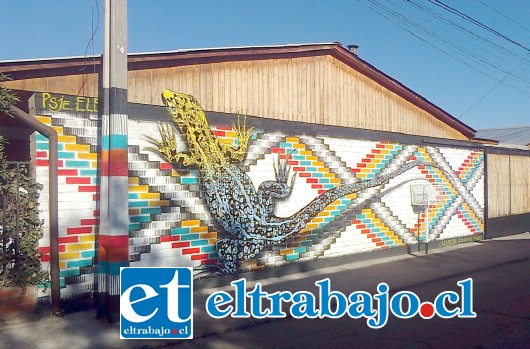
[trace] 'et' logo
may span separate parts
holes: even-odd
[[[192,324],[193,303],[192,298],[193,289],[192,280],[193,273],[191,268],[141,268],[127,267],[120,270],[120,312],[121,316],[120,327],[120,338],[125,339],[193,339]]]

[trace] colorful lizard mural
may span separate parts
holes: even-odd
[[[263,182],[256,190],[248,175],[235,164],[245,159],[248,145],[253,129],[247,129],[245,124],[234,126],[238,145],[237,149],[227,144],[222,145],[219,139],[212,133],[203,109],[194,97],[186,94],[165,90],[162,94],[162,99],[168,110],[173,123],[186,139],[189,150],[177,152],[177,143],[173,126],[160,123],[161,140],[148,137],[156,150],[175,166],[195,166],[199,169],[204,196],[210,212],[230,236],[217,240],[216,247],[221,265],[220,270],[224,273],[231,273],[237,271],[237,262],[252,259],[268,245],[277,244],[300,232],[308,222],[334,201],[344,196],[384,184],[393,178],[417,166],[430,166],[439,168],[455,186],[453,177],[437,164],[418,160],[410,161],[397,170],[369,180],[338,186],[323,193],[290,217],[278,217],[273,212],[277,200],[282,200],[290,195],[295,176],[290,177],[290,167],[285,159],[279,160],[274,169],[276,180]]]

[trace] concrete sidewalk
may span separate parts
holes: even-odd
[[[332,289],[346,294],[361,289],[375,294],[376,286],[381,282],[387,282],[393,291],[406,289],[435,280],[461,275],[464,279],[468,273],[479,270],[485,270],[502,265],[530,259],[530,232],[517,235],[475,243],[470,243],[431,250],[427,256],[422,252],[361,261],[354,255],[313,262],[293,264],[264,271],[196,281],[194,285],[194,338],[212,337],[238,329],[252,327],[265,320],[224,318],[220,320],[213,319],[206,313],[204,304],[208,295],[215,291],[233,291],[230,281],[244,277],[248,279],[247,286],[252,289],[257,281],[261,282],[264,290],[270,293],[277,291],[309,291],[314,293],[316,289],[314,282],[329,277]],[[5,320],[0,320],[0,348],[66,348],[71,349],[94,348],[149,348],[176,345],[180,341],[148,340],[120,340],[119,335],[119,324],[108,324],[104,319],[95,319],[95,310],[67,314],[63,319],[43,314]]]

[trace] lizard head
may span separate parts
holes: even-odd
[[[178,93],[167,89],[162,92],[162,99],[170,114],[173,121],[180,127],[190,127],[191,125],[201,123],[202,121],[206,122],[203,109],[194,97],[190,95],[182,93]]]

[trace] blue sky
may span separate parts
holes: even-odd
[[[435,0],[403,0],[279,1],[230,1],[128,0],[129,52],[147,52],[196,48],[335,42],[360,45],[359,56],[475,129],[530,125],[530,0],[442,0],[448,5],[502,35],[504,39],[465,20],[437,6]],[[83,55],[102,52],[103,27],[102,23],[104,0],[51,0],[45,1],[23,0],[0,0],[0,60],[26,59]],[[99,19],[99,24],[92,46],[91,34]]]

